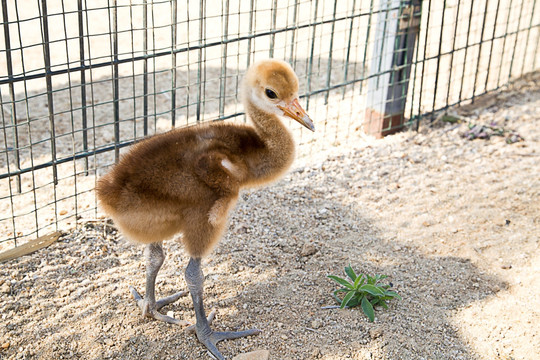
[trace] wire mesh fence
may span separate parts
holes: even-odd
[[[2,29],[0,33],[0,88],[2,132],[0,138],[0,251],[17,246],[31,238],[74,226],[79,221],[99,216],[93,189],[97,177],[116,161],[128,145],[146,136],[174,128],[215,120],[246,121],[238,96],[243,71],[257,59],[275,57],[290,62],[299,76],[302,101],[316,123],[319,132],[313,136],[293,127],[300,144],[300,155],[307,155],[325,146],[356,140],[362,131],[381,136],[430,118],[435,111],[472,101],[479,95],[496,90],[523,74],[537,69],[539,64],[540,8],[535,0],[443,0],[439,1],[401,0],[239,0],[184,2],[173,0],[140,1],[112,0],[44,0],[28,1],[2,0]]]

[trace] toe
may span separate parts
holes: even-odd
[[[129,288],[130,291],[133,297],[137,302],[143,299],[142,298],[140,295],[134,287],[130,285]]]
[[[167,315],[164,315],[160,313],[156,310],[155,310],[150,313],[151,314],[150,316],[157,320],[172,324],[183,326],[191,325],[190,324],[190,323],[184,320],[182,320],[176,319]]]
[[[182,291],[176,293],[172,295],[159,300],[156,303],[156,308],[159,309],[178,300],[180,298],[187,295],[189,291]]]
[[[249,329],[251,330],[247,330],[235,332],[213,332],[212,337],[215,342],[216,343],[223,340],[234,339],[260,334],[262,331],[258,329]]]

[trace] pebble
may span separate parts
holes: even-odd
[[[4,284],[4,286],[3,284],[1,288],[0,286],[0,293],[9,294],[11,290],[10,286],[6,284]]]
[[[383,330],[381,329],[371,329],[369,332],[371,338],[374,339],[375,339],[383,335]]]
[[[10,347],[10,343],[9,342],[5,342],[7,343],[4,343],[1,345],[2,349],[8,349]]]
[[[322,325],[322,324],[321,320],[317,319],[311,322],[311,327],[314,329],[319,329]]]
[[[301,256],[305,257],[308,256],[314,255],[317,251],[317,249],[313,244],[307,243],[308,244],[304,244],[301,250]]]
[[[268,360],[270,354],[268,350],[258,350],[250,352],[236,355],[232,360]]]
[[[104,341],[105,345],[110,346],[114,345],[114,341],[111,339],[110,338],[106,338]]]

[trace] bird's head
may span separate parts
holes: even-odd
[[[290,65],[285,62],[273,59],[258,61],[250,67],[245,75],[244,84],[244,93],[245,99],[261,110],[268,113],[289,117],[295,120],[313,132],[315,129],[312,121],[299,103],[298,98],[298,79]]]

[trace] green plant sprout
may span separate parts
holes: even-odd
[[[375,275],[374,277],[362,273],[357,276],[350,264],[345,269],[345,273],[351,281],[332,275],[327,276],[344,287],[333,292],[334,297],[340,304],[340,308],[350,307],[351,308],[360,305],[363,311],[371,323],[375,320],[374,308],[378,305],[388,310],[387,301],[397,298],[401,300],[401,296],[394,291],[390,290],[392,284],[380,284],[380,281],[388,277],[385,275]],[[339,293],[345,293],[344,297],[340,298]]]

